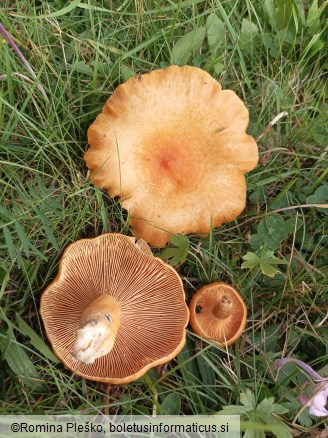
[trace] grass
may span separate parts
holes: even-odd
[[[213,413],[247,400],[255,405],[249,423],[244,423],[245,436],[264,436],[264,432],[254,430],[262,424],[268,436],[318,436],[327,424],[322,419],[309,416],[305,411],[292,423],[301,407],[298,397],[306,376],[294,365],[277,375],[271,366],[276,358],[291,356],[312,364],[317,371],[327,377],[328,337],[327,317],[328,287],[327,210],[316,207],[288,208],[306,204],[328,204],[327,172],[326,39],[327,3],[269,0],[265,2],[201,0],[173,2],[153,1],[66,1],[29,2],[4,0],[0,7],[1,20],[37,76],[37,83],[4,38],[0,39],[0,286],[0,413],[141,413],[202,414]],[[195,65],[207,70],[226,88],[234,90],[245,102],[250,112],[249,133],[257,138],[279,113],[288,112],[259,140],[260,161],[256,169],[247,175],[248,195],[247,208],[235,222],[223,226],[203,240],[191,235],[186,256],[176,267],[183,280],[188,298],[202,285],[219,279],[233,284],[243,296],[249,309],[248,329],[237,343],[225,350],[203,342],[190,332],[185,349],[167,368],[163,376],[152,370],[136,382],[108,390],[104,385],[77,378],[60,364],[50,351],[39,315],[39,296],[56,274],[58,262],[65,247],[79,238],[96,236],[104,232],[129,232],[126,214],[118,204],[88,180],[83,154],[87,147],[86,131],[116,86],[133,75],[168,66],[173,63]],[[287,428],[275,423],[275,411],[264,420],[255,409],[271,397],[283,410],[277,414]],[[241,266],[248,252],[253,261],[246,269]],[[271,255],[286,263],[276,266]]]

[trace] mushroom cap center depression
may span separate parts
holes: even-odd
[[[144,139],[139,162],[145,171],[148,183],[157,186],[163,190],[168,190],[188,192],[197,186],[200,182],[199,180],[204,168],[204,157],[201,156],[201,145],[195,138],[191,138],[187,135],[176,134],[174,128],[171,132],[166,131],[162,133],[156,132]]]
[[[217,320],[224,320],[230,316],[232,312],[232,306],[233,306],[231,297],[227,296],[228,295],[224,295],[217,301],[210,301],[204,305],[201,298],[195,308],[195,313],[199,315],[203,312],[205,312],[207,316],[213,318]],[[199,304],[200,301],[203,304]]]

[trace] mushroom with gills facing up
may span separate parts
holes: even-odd
[[[246,133],[249,117],[247,108],[234,91],[221,89],[221,85],[208,73],[196,67],[186,66],[172,66],[132,78],[115,90],[88,131],[89,148],[84,156],[93,184],[106,189],[111,197],[119,197],[123,207],[129,211],[131,227],[135,235],[156,247],[162,247],[168,242],[171,234],[183,234],[192,233],[207,235],[211,228],[233,220],[242,212],[246,203],[246,183],[244,174],[253,169],[258,161],[258,150],[255,140]]]
[[[190,315],[190,323],[195,333],[207,339],[211,339],[217,342],[220,346],[224,346],[232,344],[240,337],[246,326],[247,310],[245,303],[235,289],[231,286],[222,282],[216,282],[203,287],[196,292],[192,298],[189,305]]]
[[[77,374],[87,379],[117,384],[130,382],[140,377],[153,367],[167,362],[174,358],[184,346],[189,313],[181,280],[175,270],[160,259],[154,257],[146,243],[120,234],[105,234],[93,239],[84,239],[71,244],[65,251],[60,262],[58,275],[41,296],[41,314],[48,337],[56,354],[65,365]]]

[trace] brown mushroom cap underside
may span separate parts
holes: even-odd
[[[190,322],[194,331],[201,336],[208,339],[212,339],[222,346],[229,345],[236,341],[244,330],[246,325],[247,313],[247,309],[245,303],[235,289],[231,286],[222,282],[217,282],[205,286],[196,292],[192,298],[189,305],[190,313]],[[220,319],[215,316],[217,309],[217,305],[228,300],[231,304],[231,313],[228,317]]]
[[[187,66],[182,67],[172,66],[166,69],[153,71],[149,74],[131,78],[116,89],[88,131],[89,148],[84,157],[90,170],[90,176],[95,185],[105,188],[112,197],[120,197],[122,204],[131,213],[131,226],[136,236],[141,237],[151,244],[160,247],[169,241],[169,233],[209,233],[211,218],[214,228],[234,219],[245,207],[246,187],[244,174],[254,168],[258,160],[257,146],[253,138],[245,133],[249,119],[247,108],[233,91],[221,89],[220,84],[206,72],[198,68]]]
[[[41,314],[48,337],[56,354],[65,365],[77,374],[88,379],[110,383],[127,383],[138,378],[151,368],[169,361],[177,355],[184,346],[189,313],[185,301],[183,286],[180,278],[173,268],[139,248],[132,240],[136,239],[117,234],[105,234],[93,239],[84,239],[70,245],[65,251],[60,264],[57,276],[44,292],[41,299]],[[121,304],[121,323],[114,346],[111,352],[88,365],[73,359],[72,353],[76,332],[79,327],[83,311],[102,293],[112,295]]]

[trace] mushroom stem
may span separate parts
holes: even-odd
[[[86,364],[91,364],[98,358],[105,355],[111,351],[114,345],[116,336],[120,325],[120,304],[116,299],[108,295],[101,295],[86,308],[82,315],[80,328],[77,331],[72,354],[74,358]]]
[[[218,303],[214,306],[213,310],[213,314],[216,318],[221,319],[225,319],[229,317],[231,313],[232,305],[232,301],[230,297],[226,295],[223,295]]]

